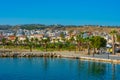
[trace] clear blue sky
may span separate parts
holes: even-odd
[[[51,24],[70,24],[79,25],[90,24],[107,25],[120,25],[120,0],[0,0],[0,24],[30,24],[34,23]]]

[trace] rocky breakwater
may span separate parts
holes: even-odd
[[[51,52],[7,52],[5,53],[0,53],[0,57],[58,57],[60,58],[63,57],[59,54],[58,54]]]

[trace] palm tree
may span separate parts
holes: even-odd
[[[88,49],[86,50],[88,50],[87,53],[89,56],[90,54],[90,46],[91,42],[89,37],[87,37],[86,39],[85,37],[86,44]]]
[[[36,48],[39,41],[38,38],[36,38],[34,39],[35,43],[35,46]]]
[[[55,40],[57,39],[53,39],[54,48],[53,46],[54,50],[55,48]]]
[[[68,32],[71,39],[73,31],[74,30],[71,30]]]
[[[78,34],[80,35],[77,35],[76,40],[79,50],[80,52],[80,46],[82,45],[83,39],[82,34]]]
[[[38,44],[40,48],[41,47],[42,41],[40,40],[38,40]]]
[[[74,37],[71,37],[69,40],[70,44],[69,49],[70,52],[71,48],[72,50],[75,45],[74,46],[75,42],[75,41]]]
[[[4,53],[5,50],[6,38],[2,38],[2,39],[3,51]]]
[[[35,40],[36,44],[37,44],[39,40],[37,39],[39,38],[35,38]]]
[[[115,54],[115,36],[117,32],[116,30],[112,30],[110,33],[112,36],[112,54],[116,55]]]
[[[30,49],[30,52],[34,51],[33,50],[33,42],[28,42],[28,45]]]
[[[47,46],[50,41],[50,38],[48,36],[47,38],[43,38],[42,41],[43,42],[45,47],[45,51],[47,52]]]
[[[63,32],[61,32],[60,35],[61,39],[65,38],[65,36]]]
[[[34,38],[29,39],[32,41],[30,42],[34,42]]]
[[[18,45],[18,37],[16,37],[14,41],[14,44],[17,45]]]
[[[13,46],[13,42],[10,40],[9,39],[8,44],[10,50],[11,46]]]
[[[26,39],[24,41],[25,44],[28,44],[26,43],[30,41],[28,37],[26,37]]]
[[[25,41],[24,41],[27,46],[29,46],[30,50],[31,53],[33,50],[33,41],[34,39],[32,37],[30,41],[28,37],[26,37]]]
[[[120,44],[120,34],[117,34],[116,36],[117,38],[117,40]]]
[[[20,48],[22,49],[23,47],[23,40],[20,40],[19,43]]]

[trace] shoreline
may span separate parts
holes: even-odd
[[[95,55],[94,57],[91,55],[87,55],[83,54],[85,55],[81,54],[81,52],[77,52],[75,53],[74,51],[68,52],[70,51],[61,51],[47,52],[9,52],[10,51],[3,53],[4,52],[0,52],[0,58],[11,57],[9,58],[14,58],[19,57],[17,58],[22,57],[29,57],[27,58],[35,57],[44,57],[59,58],[70,58],[74,59],[87,60],[98,62],[107,62],[115,64],[120,64],[120,56],[118,55],[110,55],[110,57],[109,55],[110,59],[108,59],[108,55],[107,54],[101,55]]]

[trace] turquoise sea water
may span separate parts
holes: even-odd
[[[0,80],[120,80],[120,65],[107,63],[94,62],[90,61],[82,61],[74,59],[70,59],[62,58],[64,59],[54,58],[0,58]]]

